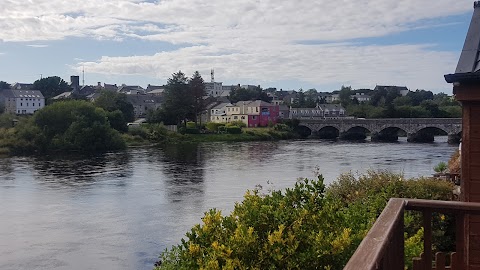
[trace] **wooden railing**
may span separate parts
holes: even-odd
[[[448,269],[457,270],[464,269],[463,257],[465,246],[463,237],[464,233],[464,218],[466,214],[480,215],[480,203],[474,203],[443,201],[412,199],[403,199],[391,198],[387,205],[353,255],[343,270],[390,270],[404,270],[405,265],[404,260],[404,210],[420,211],[423,215],[424,239],[424,253],[419,258],[415,258],[413,262],[414,270],[439,270]],[[455,215],[456,219],[456,252],[450,255],[450,265],[445,266],[445,254],[441,253],[436,253],[435,268],[433,267],[432,242],[432,213],[450,213]]]

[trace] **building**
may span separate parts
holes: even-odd
[[[221,95],[224,91],[222,86],[222,82],[205,82],[205,90],[207,95],[209,96],[216,97],[221,96]]]
[[[230,106],[226,106],[227,122],[237,121],[241,121],[245,123],[249,127],[256,127],[267,126],[270,124],[276,124],[278,120],[279,116],[279,106],[260,100],[254,101],[240,101],[235,104]]]
[[[144,94],[147,92],[141,86],[135,85],[126,85],[124,84],[118,88],[118,92],[120,93],[124,93],[128,95],[133,95]]]
[[[33,88],[33,84],[27,83],[16,83],[11,86],[11,89],[18,90],[32,90]]]
[[[2,96],[1,100],[2,100],[5,107],[5,112],[19,115],[20,114],[32,114],[45,106],[45,99],[42,93],[38,90],[22,90],[8,89],[4,89],[1,94]]]
[[[227,107],[228,106],[229,107],[234,106],[230,103],[220,103],[210,109],[210,120],[211,122],[220,123],[226,123],[231,121],[228,121],[228,117],[226,113]]]
[[[145,117],[148,111],[151,110],[155,110],[161,107],[162,105],[162,101],[163,101],[161,97],[155,95],[135,94],[127,94],[127,101],[131,103],[133,105],[135,118]]]
[[[375,86],[374,91],[391,91],[393,90],[398,92],[401,96],[405,96],[408,94],[409,90],[406,86],[392,86],[376,85],[376,88]]]
[[[350,98],[353,99],[357,98],[356,99],[361,103],[368,102],[372,99],[371,98],[370,96],[363,93],[356,93],[356,94],[351,96]]]
[[[328,119],[346,117],[345,110],[340,104],[317,104],[316,108],[290,108],[290,114],[289,119],[323,119],[330,118]]]

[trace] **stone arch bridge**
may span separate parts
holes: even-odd
[[[401,118],[379,119],[344,118],[328,119],[308,119],[304,118],[300,120],[300,126],[304,126],[308,128],[313,132],[317,132],[323,129],[323,128],[332,127],[336,129],[341,133],[346,133],[351,129],[360,127],[366,129],[372,134],[378,134],[387,129],[391,128],[395,128],[403,130],[408,134],[415,134],[423,129],[432,128],[436,128],[444,131],[449,135],[456,136],[462,131],[462,118]]]

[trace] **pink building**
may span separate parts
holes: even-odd
[[[228,122],[233,121],[239,120],[244,122],[248,127],[255,127],[268,126],[269,123],[276,124],[278,120],[279,116],[279,105],[275,105],[261,100],[257,100],[255,101],[240,101],[233,105],[227,107],[226,113]]]

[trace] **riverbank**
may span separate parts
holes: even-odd
[[[160,144],[183,143],[219,142],[238,142],[261,141],[270,141],[294,139],[301,137],[293,131],[282,131],[267,127],[257,128],[243,128],[239,134],[219,133],[211,133],[185,134],[169,131],[161,125],[155,124],[146,124],[139,127],[131,128],[128,133],[122,136],[129,147],[140,146],[155,143]]]

